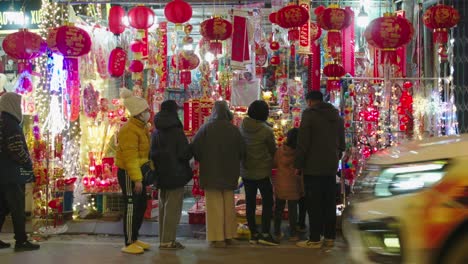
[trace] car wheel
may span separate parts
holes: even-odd
[[[451,243],[449,248],[444,252],[441,254],[443,254],[440,262],[442,264],[457,264],[468,263],[468,233],[466,233]]]

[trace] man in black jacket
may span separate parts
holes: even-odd
[[[32,244],[27,240],[27,236],[25,230],[25,184],[35,179],[27,177],[32,174],[24,171],[32,172],[32,163],[21,126],[22,117],[21,104],[21,96],[15,93],[7,92],[0,99],[0,231],[6,216],[10,212],[12,217],[16,243],[15,246],[15,251],[26,251],[39,249],[39,245]],[[10,244],[0,241],[0,248],[9,248]]]
[[[344,123],[337,110],[333,105],[323,102],[323,96],[321,92],[317,91],[312,91],[307,94],[306,99],[309,107],[303,112],[298,137],[295,166],[299,173],[302,173],[304,177],[305,193],[305,201],[307,210],[309,217],[309,240],[297,243],[297,246],[307,248],[321,248],[322,244],[329,247],[333,246],[336,233],[336,210],[335,197],[336,193],[335,176],[338,169],[338,164],[344,150],[345,150]],[[324,235],[324,242],[321,241],[321,235]]]

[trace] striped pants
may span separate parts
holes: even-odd
[[[118,172],[118,178],[119,184],[122,190],[123,197],[125,205],[124,210],[124,217],[123,224],[124,228],[125,244],[127,246],[133,243],[138,240],[139,230],[143,222],[145,212],[147,204],[147,200],[145,188],[143,189],[142,193],[138,194],[134,193],[134,183],[133,183],[125,170],[119,169]]]

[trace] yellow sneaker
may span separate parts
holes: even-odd
[[[143,248],[142,248],[135,243],[134,243],[122,248],[121,250],[123,253],[134,254],[143,254],[144,252]]]
[[[150,249],[150,247],[151,245],[147,243],[143,242],[139,240],[135,241],[134,244],[138,245],[140,247],[144,250],[146,250]]]

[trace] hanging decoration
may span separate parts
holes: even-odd
[[[310,45],[313,38],[310,36],[316,32],[312,32],[313,29],[312,26],[313,23],[309,19],[305,24],[300,27],[299,32],[299,44],[298,53],[301,54],[311,54]],[[307,10],[307,12],[310,12],[310,1],[308,0],[300,0],[299,3],[300,6]]]
[[[136,41],[141,41],[142,43],[138,52],[141,52],[141,60],[146,60],[147,58],[149,48],[148,46],[149,44],[147,40],[148,34],[148,28],[154,25],[155,19],[155,15],[152,9],[148,7],[144,6],[138,6],[131,8],[128,14],[130,27],[137,29]],[[137,80],[140,81],[142,80]]]
[[[333,4],[326,8],[322,6],[315,9],[315,13],[317,17],[317,24],[323,29],[328,30],[327,37],[327,41],[329,49],[331,54],[334,59],[338,59],[340,52],[341,54],[342,39],[342,35],[341,31],[351,25],[351,14],[345,9],[340,8],[339,5]]]
[[[109,57],[108,66],[108,70],[109,74],[113,77],[120,77],[124,74],[125,70],[126,62],[127,58],[127,54],[124,49],[120,47],[116,47],[116,48],[112,50]]]
[[[56,28],[50,29],[47,39],[47,43],[52,52],[59,54],[64,56],[64,67],[67,71],[68,75],[67,80],[67,86],[65,96],[63,96],[64,101],[64,112],[67,119],[72,122],[77,120],[79,116],[80,104],[80,85],[79,74],[78,57],[88,54],[91,48],[91,39],[89,35],[86,31],[71,24],[69,24]]]
[[[344,68],[340,65],[334,62],[333,62],[324,67],[323,71],[324,75],[328,77],[327,82],[327,91],[333,91],[340,90],[341,87],[340,80],[345,74],[345,72]]]
[[[200,60],[196,54],[192,51],[185,51],[185,50],[180,52],[176,55],[172,57],[172,61],[171,62],[172,66],[180,71],[180,83],[183,84],[186,89],[191,82],[191,71],[195,69],[199,66],[200,62]]]
[[[126,27],[124,23],[123,24],[123,20],[125,16],[125,11],[122,7],[118,5],[115,5],[110,8],[108,18],[109,31],[113,33],[117,36],[118,36],[124,32]]]
[[[443,60],[447,60],[447,49],[446,45],[448,41],[448,31],[452,28],[456,26],[460,20],[460,15],[457,9],[447,5],[442,4],[438,4],[429,8],[428,8],[424,14],[423,19],[425,26],[433,30],[433,41],[435,44],[439,44],[439,54]]]
[[[232,24],[228,21],[220,17],[216,17],[203,21],[200,25],[200,33],[206,40],[210,41],[210,50],[215,56],[222,53],[222,41],[226,40],[231,37],[233,29],[232,28]]]
[[[156,45],[158,47],[157,52],[155,56],[155,70],[159,78],[159,82],[157,90],[161,93],[165,93],[164,92],[168,85],[168,76],[167,61],[168,53],[167,55],[168,49],[167,51],[168,46],[167,31],[167,22],[161,22],[158,27],[157,32],[158,39]]]
[[[19,31],[6,36],[2,44],[3,49],[7,55],[18,61],[18,72],[20,75],[16,92],[21,93],[28,93],[33,90],[31,76],[32,68],[31,61],[44,53],[46,49],[46,44],[39,34],[30,32],[26,29],[20,29]]]
[[[233,25],[232,42],[237,44],[235,45],[231,45],[231,68],[239,70],[245,70],[245,66],[250,60],[249,36],[248,27],[248,19],[247,17],[248,13],[243,11],[235,10],[234,12]]]
[[[165,5],[164,14],[166,18],[169,22],[174,23],[175,25],[176,30],[181,30],[182,28],[182,24],[188,22],[192,17],[192,6],[188,3],[182,0],[174,0]]]
[[[342,30],[342,40],[343,38],[341,50],[342,51],[341,62],[344,68],[346,73],[349,73],[351,76],[355,76],[355,26],[349,26]],[[350,25],[354,25],[355,14],[351,7],[345,7],[345,11],[346,10],[350,17]]]

